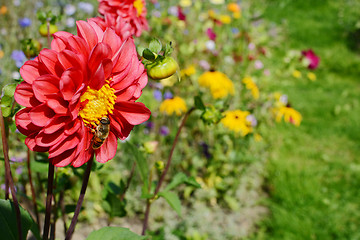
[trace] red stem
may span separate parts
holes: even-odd
[[[43,240],[48,240],[48,239],[50,224],[51,210],[53,193],[52,195],[53,188],[54,172],[54,165],[50,162],[49,161],[48,176],[48,181],[47,192],[46,205],[45,220],[43,234]]]
[[[74,232],[75,226],[77,222],[78,216],[80,212],[82,204],[85,194],[88,183],[89,178],[93,161],[93,155],[89,161],[88,160],[87,167],[84,174],[82,187],[76,207],[70,226],[66,234],[65,240],[71,240],[73,232]]]
[[[31,190],[32,198],[33,205],[36,218],[36,221],[38,225],[38,228],[40,228],[40,223],[38,211],[36,200],[36,196],[34,187],[32,181],[32,177],[30,163],[30,153],[31,155],[30,149],[28,149],[27,162],[28,174],[29,182]]]
[[[168,171],[171,164],[172,157],[179,138],[180,133],[186,122],[189,116],[195,109],[193,106],[192,108],[187,111],[179,127],[174,140],[168,159],[164,170],[157,185],[154,193],[154,197],[156,197],[156,196],[160,190],[162,184]],[[146,230],[148,226],[148,221],[152,200],[153,199],[149,199],[148,198],[147,203],[143,225],[142,235],[145,235]]]
[[[0,119],[1,131],[3,148],[5,167],[6,182],[8,185],[6,186],[7,194],[7,200],[9,197],[8,189],[10,185],[10,188],[11,192],[16,214],[17,225],[18,229],[18,233],[19,239],[22,239],[21,218],[19,204],[16,195],[14,184],[10,167],[10,162],[8,152],[8,144],[6,136],[5,128],[5,124],[1,108],[0,109]]]

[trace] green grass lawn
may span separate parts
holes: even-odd
[[[303,121],[299,128],[280,123],[271,130],[270,139],[272,147],[268,167],[268,174],[265,184],[269,194],[268,205],[272,214],[263,223],[264,230],[256,239],[360,239],[360,158],[360,81],[360,53],[350,49],[348,33],[354,27],[360,3],[356,1],[337,1],[303,0],[301,1],[266,1],[265,18],[276,23],[287,21],[287,40],[286,47],[277,51],[279,61],[281,61],[285,49],[313,49],[321,58],[319,69],[315,71],[317,78],[317,82],[311,82],[305,78],[280,81],[273,84],[289,96],[294,108],[302,113]]]

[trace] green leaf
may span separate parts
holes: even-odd
[[[172,208],[176,211],[179,216],[181,216],[181,203],[179,198],[178,195],[173,192],[171,192],[163,191],[158,194],[159,196],[164,198]]]
[[[145,48],[141,46],[137,46],[136,50],[137,48],[137,52],[139,56],[143,56],[143,52]]]
[[[174,188],[183,183],[190,185],[194,187],[199,188],[201,187],[199,183],[197,183],[194,177],[189,177],[184,174],[185,173],[179,172],[181,173],[176,174],[173,178],[171,182],[167,185],[164,191],[168,191]]]
[[[201,185],[196,181],[194,177],[188,177],[185,182],[187,185],[190,185],[197,188],[201,188]]]
[[[183,183],[187,180],[187,176],[184,173],[180,172],[178,173],[174,176],[172,180],[166,187],[164,191],[168,191],[174,188],[182,183]]]
[[[153,39],[150,43],[149,45],[149,49],[153,52],[157,54],[161,51],[162,47],[162,46],[161,42],[157,39]]]
[[[104,227],[100,229],[92,232],[86,239],[87,240],[97,240],[101,239],[112,240],[144,240],[149,238],[147,237],[138,235],[132,232],[128,229],[127,228],[115,227]]]
[[[19,240],[18,233],[16,217],[16,213],[14,205],[10,200],[6,200],[0,199],[0,227],[1,239],[12,240]],[[20,206],[21,219],[22,235],[22,240],[25,240],[28,232],[31,229],[37,228],[36,224],[32,218],[29,213]],[[41,237],[35,235],[40,235],[35,232],[34,235],[37,237]]]
[[[171,42],[167,44],[166,43],[164,56],[168,56],[172,53],[173,49],[172,46],[172,42]]]
[[[14,96],[14,94],[17,84],[15,83],[11,84],[8,84],[4,86],[2,92],[3,96],[7,96],[12,97]]]
[[[150,50],[147,48],[146,47],[143,51],[142,56],[146,59],[150,61],[154,61],[156,58],[155,54]]]
[[[144,184],[144,188],[147,189],[148,189],[149,183],[148,184],[149,168],[147,162],[144,156],[143,155],[135,145],[129,142],[126,142],[126,146],[128,150],[129,149],[134,157],[136,162],[137,168],[139,170],[140,176]]]
[[[200,96],[195,96],[194,99],[194,103],[196,108],[201,110],[205,110],[205,106]]]

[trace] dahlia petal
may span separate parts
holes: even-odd
[[[111,47],[112,52],[112,56],[116,55],[115,54],[120,48],[122,44],[121,40],[117,34],[116,35],[115,31],[108,27],[104,33],[104,35],[102,41],[104,43]]]
[[[89,81],[89,87],[95,90],[98,90],[104,85],[105,81],[105,75],[103,65],[101,62],[97,70],[93,73],[91,79]]]
[[[137,56],[135,59],[135,57],[132,59],[131,68],[128,74],[122,79],[116,78],[114,75],[113,79],[113,83],[112,88],[113,88],[117,91],[120,91],[128,87],[132,84],[134,83],[134,79],[138,79],[141,75],[144,72],[140,72],[139,69],[141,70],[140,65],[143,65],[138,61]]]
[[[91,140],[91,136],[88,130],[86,130],[86,128],[82,123],[82,130],[81,130],[84,134],[81,139],[81,141],[78,146],[77,148],[77,152],[78,156],[72,163],[73,166],[75,167],[79,167],[83,165],[85,163],[89,161],[93,154],[93,150],[90,145]]]
[[[64,134],[63,130],[59,130],[51,134],[45,134],[44,131],[42,131],[36,136],[35,140],[37,145],[41,147],[50,147],[56,144],[64,138],[65,138],[65,134]]]
[[[115,108],[127,121],[128,122],[133,125],[137,125],[142,123],[148,120],[151,114],[151,112],[143,103],[137,102],[119,101],[121,102],[117,102],[114,106]]]
[[[111,115],[110,118],[111,122],[111,126],[110,128],[113,133],[120,139],[123,140],[127,138],[134,126],[127,122],[127,120],[119,114],[115,115]],[[113,111],[117,113],[117,111],[115,110]]]
[[[36,99],[33,91],[32,86],[24,81],[25,82],[20,83],[16,88],[16,90],[14,94],[14,98],[17,103],[23,106],[28,107],[36,106],[40,104],[40,102]]]
[[[33,124],[34,124],[40,127],[44,127],[54,116],[55,115],[54,111],[45,104],[42,104],[38,106],[31,109],[29,113],[30,118]]]
[[[75,132],[77,132],[81,127],[81,121],[79,117],[73,121],[70,122],[66,125],[64,133],[69,136],[70,135],[75,134]]]
[[[82,71],[71,68],[67,70],[66,70],[61,77],[60,82],[60,91],[65,100],[69,101],[70,100],[71,100],[75,93],[77,91],[83,80],[83,76]]]
[[[115,156],[117,148],[117,139],[113,133],[111,132],[110,132],[108,137],[100,148],[99,150],[95,151],[96,157],[96,161],[101,162],[99,163],[104,163],[110,160]]]
[[[68,107],[69,103],[59,96],[50,96],[52,97],[48,97],[47,104],[56,114],[64,115],[67,114],[68,110]]]
[[[77,28],[78,36],[84,39],[87,43],[91,50],[94,46],[95,46],[98,41],[96,33],[92,26],[88,23],[84,21],[81,20],[76,22]]]
[[[83,66],[84,65],[78,55],[73,52],[69,50],[65,50],[61,52],[60,52],[58,56],[59,61],[63,67],[64,70],[66,70],[73,67],[79,69],[83,69],[82,65]]]
[[[123,71],[125,67],[126,67],[133,57],[135,55],[137,58],[137,54],[135,46],[134,41],[132,38],[128,38],[123,44],[121,48],[119,49],[118,53],[114,55],[113,59],[113,62],[116,62],[115,66],[114,64],[113,72],[118,72]],[[116,58],[117,61],[114,61],[115,57]]]
[[[104,59],[102,62],[102,63],[104,70],[104,75],[105,79],[108,79],[112,72],[113,64],[111,60],[109,59]]]
[[[68,116],[62,116],[55,118],[51,120],[51,121],[44,129],[44,133],[47,134],[51,134],[61,129],[63,129],[70,119]]]
[[[33,134],[29,136],[25,139],[25,143],[28,148],[32,151],[41,152],[46,152],[50,149],[47,147],[42,147],[37,145],[35,139],[35,138],[37,134],[36,132],[35,134]]]
[[[63,31],[59,31],[53,34],[53,36],[54,38],[51,43],[51,49],[56,50],[54,51],[60,52],[66,48],[67,42],[67,38],[68,38],[74,35],[73,34]]]
[[[63,70],[62,71],[61,67],[58,62],[58,53],[54,50],[44,48],[41,52],[40,52],[38,57],[41,63],[43,63],[44,66],[50,74],[56,75],[59,77],[60,77]]]
[[[34,133],[38,133],[41,129],[41,128],[33,124],[30,119],[29,112],[32,109],[28,108],[25,108],[16,113],[15,122],[17,128],[20,132],[21,133],[27,136],[28,136]]]
[[[68,47],[73,50],[80,54],[83,54],[87,60],[90,52],[90,49],[87,43],[84,39],[77,36],[73,36],[69,38],[68,39]]]
[[[92,21],[92,19],[89,19],[88,22],[94,30],[97,36],[97,41],[99,42],[103,39],[104,33],[104,32],[101,28],[96,22]]]
[[[111,57],[111,50],[110,46],[104,43],[99,42],[96,45],[93,49],[89,57],[88,65],[90,69],[93,73],[98,69],[99,65],[103,60],[108,58],[109,60]]]
[[[33,83],[33,89],[35,97],[41,102],[42,102],[46,101],[48,97],[46,96],[56,94],[60,91],[59,90],[58,86],[59,78],[54,75],[48,74],[40,76],[37,80],[36,79]]]
[[[65,151],[69,149],[73,149],[77,146],[80,141],[76,135],[73,135],[66,138],[62,139],[62,141],[55,145],[50,147],[49,152],[49,158],[52,158],[59,155],[64,153]]]
[[[127,101],[133,97],[136,90],[138,88],[137,85],[133,85],[125,89],[124,90],[117,93],[116,92],[117,97],[116,102],[125,101]]]
[[[28,60],[20,69],[20,73],[25,82],[32,84],[39,76],[47,73],[45,69],[42,64],[38,61],[32,60]]]
[[[71,149],[64,152],[60,155],[53,158],[49,158],[49,160],[54,166],[59,167],[63,167],[68,165],[73,162],[76,157],[76,149],[74,148],[75,149]]]

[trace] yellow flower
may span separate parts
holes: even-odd
[[[186,76],[190,76],[196,73],[196,69],[194,64],[190,65],[190,66],[186,68],[181,70],[181,75],[182,77]]]
[[[185,101],[181,98],[177,96],[175,96],[175,97],[171,99],[167,99],[162,102],[160,106],[160,111],[167,114],[167,115],[171,115],[174,113],[178,116],[183,115],[181,114],[187,111],[187,107]]]
[[[234,111],[227,111],[225,112],[225,116],[221,121],[224,126],[229,129],[237,133],[241,134],[241,136],[245,136],[253,131],[252,130],[251,123],[245,118],[251,113],[247,111],[236,110],[232,110]]]
[[[0,15],[2,15],[6,14],[8,10],[6,6],[4,5],[0,7]]]
[[[301,72],[297,70],[294,70],[292,74],[292,76],[296,78],[300,78],[301,76]]]
[[[209,88],[214,99],[217,99],[227,97],[229,94],[234,96],[235,90],[233,83],[224,73],[217,71],[210,71],[204,73],[199,77],[198,81],[200,85],[204,87]]]
[[[237,12],[233,13],[233,18],[237,19],[241,18],[241,12]]]
[[[180,4],[180,6],[185,8],[186,7],[190,7],[192,5],[192,1],[190,0],[181,0],[179,4]]]
[[[250,90],[252,95],[254,99],[259,99],[259,90],[257,86],[251,77],[245,77],[242,81],[245,85],[248,90]]]
[[[227,9],[231,12],[236,13],[241,12],[241,10],[240,6],[236,3],[230,3],[227,5]]]
[[[302,120],[302,117],[300,113],[294,109],[290,107],[282,106],[283,107],[275,108],[274,110],[276,122],[280,122],[283,117],[284,119],[285,122],[289,122],[295,125],[295,126],[299,126]]]
[[[3,50],[0,49],[0,59],[4,57],[4,53]]]
[[[230,24],[231,22],[231,17],[228,15],[221,15],[219,19],[223,24]]]
[[[256,133],[255,135],[254,133],[254,139],[257,143],[258,142],[262,141],[262,136],[260,134]]]
[[[217,19],[217,15],[215,11],[213,10],[209,10],[208,12],[209,18],[213,19]]]
[[[312,72],[309,72],[307,75],[307,76],[311,81],[315,81],[317,79],[316,75]]]

